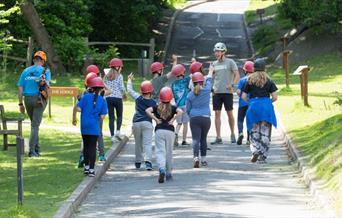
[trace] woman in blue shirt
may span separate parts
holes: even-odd
[[[192,81],[194,86],[193,90],[189,93],[187,97],[187,101],[186,105],[187,111],[190,117],[190,127],[192,134],[193,160],[193,168],[199,168],[199,150],[201,154],[201,166],[208,166],[206,159],[207,145],[207,135],[211,125],[210,115],[210,109],[209,104],[212,85],[212,81],[213,67],[211,66],[209,70],[209,73],[205,81],[203,74],[199,72],[194,73],[192,76]]]

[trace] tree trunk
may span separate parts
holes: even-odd
[[[33,5],[32,0],[27,0],[20,4],[20,8],[24,17],[24,18],[30,27],[32,32],[35,39],[43,50],[46,52],[47,56],[47,63],[51,70],[58,73],[62,73],[66,71],[60,59],[56,53],[50,38],[49,34],[46,29],[41,22],[38,14]]]

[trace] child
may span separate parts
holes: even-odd
[[[109,67],[111,68],[108,74],[104,75],[104,84],[113,92],[108,96],[106,96],[107,106],[108,104],[109,126],[112,141],[114,142],[116,139],[121,140],[121,136],[120,131],[122,123],[123,105],[123,98],[126,99],[126,91],[124,86],[123,77],[121,73],[123,66],[122,60],[117,58],[113,58],[110,62]],[[114,121],[115,123],[114,109],[116,113],[116,132],[114,135]]]
[[[133,76],[133,72],[128,76],[127,89],[129,94],[135,101],[135,108],[136,110],[133,119],[133,131],[135,142],[135,168],[139,169],[143,160],[145,160],[145,166],[146,170],[152,170],[152,139],[153,131],[152,118],[148,117],[145,110],[150,107],[154,107],[157,103],[151,98],[151,94],[153,90],[152,82],[148,81],[143,81],[140,86],[141,96],[133,90],[132,84]],[[143,150],[145,153],[145,158],[143,158]]]
[[[178,147],[178,134],[183,123],[183,138],[182,145],[189,145],[186,141],[187,134],[188,128],[189,117],[186,112],[186,98],[190,90],[189,89],[190,76],[185,76],[185,69],[183,65],[179,64],[177,64],[172,68],[171,72],[176,78],[177,79],[173,82],[171,86],[177,108],[181,109],[183,111],[182,116],[176,118],[177,122],[177,125],[175,135],[175,140],[174,145]]]
[[[178,108],[170,103],[173,98],[172,91],[169,87],[165,87],[160,90],[159,98],[160,102],[157,106],[146,108],[146,114],[156,122],[155,133],[156,153],[159,170],[159,175],[158,182],[163,183],[166,175],[166,180],[172,180],[172,153],[174,141],[175,136],[173,123],[176,119],[175,115],[180,116],[182,113],[181,109]]]
[[[194,89],[189,93],[187,97],[187,101],[186,105],[187,111],[190,117],[190,126],[192,134],[193,160],[193,168],[199,168],[199,152],[201,155],[201,166],[207,166],[206,154],[207,150],[207,135],[211,125],[210,115],[210,106],[209,108],[211,90],[212,84],[212,79],[213,67],[211,66],[209,73],[206,79],[201,72],[195,72],[192,76],[192,80],[194,85]]]
[[[239,99],[238,118],[238,130],[239,134],[237,142],[238,145],[241,145],[244,137],[243,134],[243,124],[248,107],[248,103],[244,101],[241,97],[241,90],[244,86],[246,82],[248,75],[249,75],[254,72],[254,63],[251,61],[246,61],[243,67],[243,69],[245,72],[245,76],[239,80],[237,87],[237,94],[240,98]],[[249,133],[247,130],[247,142],[246,144],[250,145],[249,138]]]
[[[277,99],[277,88],[275,84],[268,76],[265,71],[265,63],[263,59],[256,59],[254,64],[254,68],[255,72],[248,77],[246,83],[242,89],[243,94],[242,95],[243,100],[250,103],[249,104],[246,116],[247,122],[247,128],[250,133],[250,148],[252,153],[251,162],[256,162],[257,160],[261,163],[266,163],[266,160],[268,153],[271,135],[270,132],[271,125],[277,126],[276,118],[272,102],[275,102]],[[247,94],[250,94],[248,99]]]
[[[152,93],[152,99],[156,100],[157,104],[159,101],[159,93],[160,91],[165,85],[172,76],[172,74],[170,71],[168,74],[164,75],[163,73],[164,67],[162,63],[158,62],[151,63],[150,70],[152,74],[152,80],[151,80],[154,89]],[[177,61],[177,57],[176,55],[172,55],[173,62],[173,66],[176,65]]]
[[[100,130],[99,121],[104,118],[107,113],[107,106],[106,102],[100,94],[104,87],[104,84],[101,78],[96,77],[89,81],[88,85],[93,91],[85,94],[84,94],[80,100],[77,105],[77,111],[81,113],[81,132],[83,140],[84,148],[83,150],[84,154],[84,164],[85,162],[84,170],[84,174],[94,178],[95,173],[96,147],[96,143],[98,138],[100,134]]]

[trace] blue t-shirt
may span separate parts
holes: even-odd
[[[206,80],[205,86],[200,92],[198,96],[195,95],[193,91],[190,92],[187,97],[186,109],[188,114],[190,117],[203,116],[210,117],[211,113],[210,112],[210,106],[209,108],[211,90],[212,86],[212,78],[208,77]]]
[[[152,99],[146,99],[142,96],[140,96],[134,101],[136,102],[135,107],[136,112],[135,113],[133,119],[133,123],[137,122],[146,121],[152,122],[152,119],[149,117],[147,115],[145,111],[147,108],[156,106],[156,101]]]
[[[174,97],[177,107],[181,107],[187,104],[186,103],[187,96],[190,90],[189,89],[189,83],[191,79],[190,76],[187,76],[182,79],[176,80],[173,82],[171,87]]]
[[[23,96],[35,96],[39,94],[39,82],[41,78],[43,72],[45,68],[41,66],[36,65],[32,65],[24,70],[21,75],[18,81],[17,86],[19,87],[23,87]],[[48,68],[45,72],[46,76],[45,80],[49,82],[51,79],[51,73],[49,69]]]
[[[243,100],[241,96],[242,96],[242,88],[243,88],[247,80],[247,76],[245,76],[241,78],[238,83],[237,88],[238,89],[240,89],[241,91],[239,98],[239,108],[244,107],[249,105],[248,103]],[[249,97],[249,94],[246,95]]]
[[[80,100],[77,105],[81,110],[81,134],[84,135],[94,135],[99,136],[100,134],[99,120],[101,115],[106,115],[107,113],[107,104],[103,97],[99,95],[97,97],[95,103],[94,100],[95,94],[93,93],[85,93]]]

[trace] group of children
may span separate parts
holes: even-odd
[[[132,128],[135,141],[135,166],[138,170],[143,163],[148,171],[153,170],[152,157],[153,119],[155,123],[154,131],[155,141],[155,152],[159,173],[158,182],[162,183],[166,180],[172,180],[172,156],[173,147],[178,145],[178,134],[183,124],[182,145],[187,145],[186,137],[189,121],[192,134],[193,162],[193,168],[208,165],[206,158],[207,149],[207,135],[211,125],[209,104],[215,72],[215,68],[211,65],[207,74],[205,74],[201,63],[194,60],[190,66],[190,75],[185,75],[186,69],[182,64],[177,64],[177,58],[173,55],[173,67],[169,73],[164,74],[164,66],[159,62],[152,63],[150,67],[152,77],[152,81],[143,81],[140,86],[140,94],[133,89],[132,81],[134,77],[132,73],[128,76],[127,87],[127,92],[135,101],[135,111]],[[85,82],[86,90],[74,110],[74,125],[76,125],[76,111],[81,112],[81,130],[83,141],[83,151],[84,159],[81,164],[84,168],[84,173],[90,176],[95,175],[94,168],[96,156],[96,143],[98,146],[100,155],[99,160],[104,160],[102,129],[102,121],[108,110],[110,121],[114,121],[114,108],[116,109],[117,119],[117,131],[114,135],[114,124],[109,125],[112,137],[119,137],[118,131],[120,130],[122,119],[122,110],[123,106],[122,99],[126,94],[121,73],[123,62],[119,59],[114,59],[110,62],[111,74],[104,77],[104,82],[99,76],[99,70],[95,65],[88,66]],[[276,86],[265,72],[265,62],[261,59],[257,59],[254,63],[248,60],[244,65],[245,77],[241,78],[238,84],[237,93],[239,97],[238,122],[239,137],[236,144],[242,144],[243,137],[243,122],[247,116],[247,142],[250,146],[252,154],[251,162],[265,162],[267,155],[270,138],[270,130],[271,124],[276,126],[276,122],[272,102],[276,100]],[[176,78],[169,87],[165,85],[172,77]],[[177,125],[174,129],[174,121],[177,121]]]

